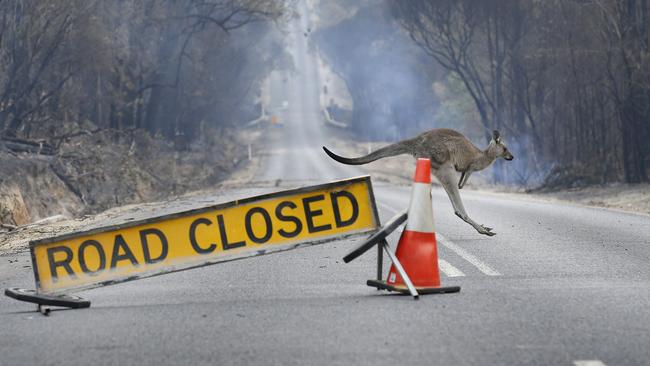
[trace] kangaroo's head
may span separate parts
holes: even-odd
[[[500,134],[498,130],[493,130],[493,138],[490,143],[488,149],[492,154],[497,157],[501,157],[508,161],[514,160],[514,156],[510,152],[505,144],[500,138]]]

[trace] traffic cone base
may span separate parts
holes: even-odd
[[[374,287],[380,290],[385,290],[393,292],[397,292],[401,294],[409,295],[410,293],[408,289],[405,285],[392,285],[385,281],[381,280],[367,280],[367,286]],[[460,292],[460,286],[434,287],[428,287],[414,286],[419,295],[432,294],[453,293]]]

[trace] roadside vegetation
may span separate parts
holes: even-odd
[[[531,188],[541,187],[557,189],[598,184],[648,182],[650,175],[650,12],[647,1],[638,0],[550,1],[506,0],[471,1],[388,0],[380,3],[357,0],[355,11],[343,12],[349,1],[321,2],[321,12],[341,18],[339,23],[328,22],[316,35],[320,51],[347,85],[354,104],[354,112],[347,121],[361,139],[396,141],[433,127],[450,127],[460,130],[482,145],[488,142],[493,129],[499,129],[517,158],[511,163],[496,162],[492,182]]]
[[[289,2],[266,0],[234,0],[184,1],[158,0],[131,1],[71,0],[0,1],[0,224],[10,227],[51,215],[95,212],[120,204],[156,199],[213,184],[238,166],[246,152],[235,131],[238,126],[260,115],[258,87],[270,70],[285,61],[279,27],[284,17],[291,15]]]

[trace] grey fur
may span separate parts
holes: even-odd
[[[475,228],[479,233],[492,236],[496,234],[492,229],[476,223],[467,214],[462,203],[458,189],[462,189],[472,172],[486,169],[498,156],[510,161],[514,158],[502,141],[499,131],[493,131],[493,139],[485,150],[480,150],[459,132],[449,129],[433,129],[419,135],[414,138],[401,141],[381,148],[365,156],[354,158],[343,157],[335,154],[323,146],[324,151],[333,159],[343,164],[354,165],[366,164],[383,158],[405,154],[409,154],[417,158],[430,158],[432,172],[440,182],[448,195],[457,216]],[[461,176],[456,185],[455,172],[460,172]]]

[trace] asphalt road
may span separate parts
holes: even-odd
[[[342,241],[287,252],[237,261],[81,292],[81,296],[93,300],[92,308],[81,310],[54,310],[48,318],[33,311],[33,306],[0,296],[0,365],[373,365],[650,365],[650,217],[600,209],[536,201],[504,195],[475,192],[461,192],[470,217],[496,229],[497,237],[481,236],[454,215],[445,193],[434,187],[433,198],[444,284],[462,286],[459,294],[422,296],[418,302],[407,296],[395,296],[364,286],[376,271],[374,250],[347,265],[340,260],[356,242]],[[318,73],[308,51],[308,39],[301,30],[310,26],[304,17],[296,21],[289,33],[297,71],[273,81],[273,104],[288,101],[288,107],[277,111],[282,125],[269,130],[259,181],[277,181],[283,187],[323,182],[363,174],[359,170],[332,162],[319,149],[331,139],[330,130],[323,125],[317,98]],[[28,252],[0,256],[0,287],[34,287]],[[383,222],[408,205],[410,188],[375,183],[375,193]],[[262,187],[220,192],[211,197],[196,197],[196,201],[224,201],[275,189]],[[172,201],[167,208],[183,205]],[[398,237],[390,236],[393,246]]]

